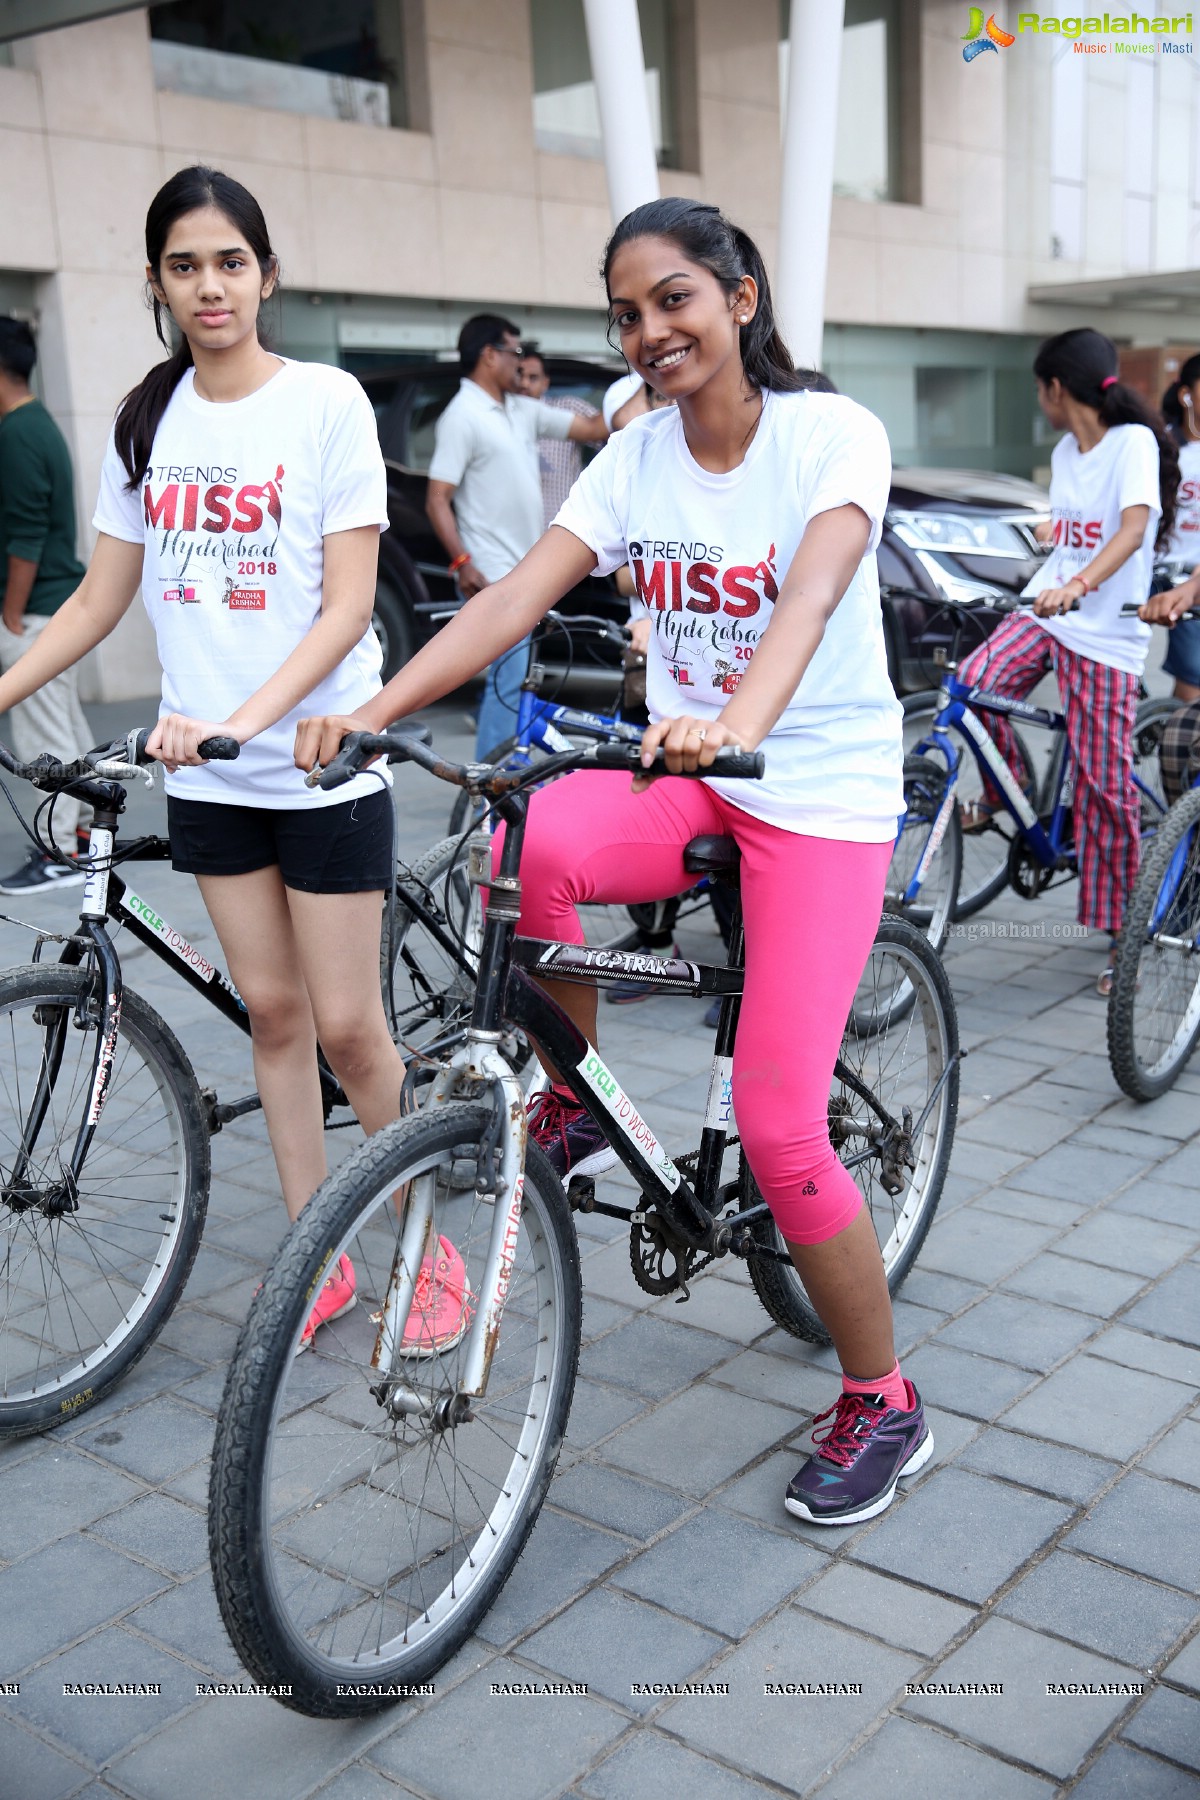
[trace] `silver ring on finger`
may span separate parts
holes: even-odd
[[[688,735],[696,735],[700,741],[704,741],[707,735],[707,731],[705,727],[690,727]]]

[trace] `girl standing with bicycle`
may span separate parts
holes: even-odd
[[[787,1489],[787,1509],[818,1524],[846,1524],[879,1513],[933,1451],[921,1403],[895,1361],[889,1293],[878,1245],[857,1185],[831,1149],[827,1113],[832,1074],[850,1007],[878,925],[902,800],[900,710],[888,681],[873,552],[889,494],[890,456],[882,425],[848,398],[811,391],[778,337],[763,260],[751,240],[710,205],[669,198],[636,209],[613,232],[603,264],[614,331],[631,368],[675,405],[636,420],[598,453],[545,536],[511,574],[469,604],[359,713],[305,720],[297,736],[296,761],[304,770],[331,759],[347,730],[375,730],[449,692],[512,645],[585,574],[629,565],[651,618],[645,763],[661,744],[671,773],[708,767],[722,744],[764,749],[768,774],[762,783],[630,779],[617,773],[569,776],[532,796],[523,866],[522,933],[579,942],[578,902],[664,900],[688,887],[683,848],[698,833],[731,835],[739,845],[748,955],[732,1085],[738,1128],[755,1174],[845,1372],[823,1441]],[[555,1087],[538,1101],[529,1125],[563,1179],[609,1166],[613,1153],[568,1089]],[[596,990],[545,983],[593,1042]]]
[[[113,631],[141,587],[163,667],[162,709],[147,749],[165,764],[173,867],[194,874],[251,1021],[255,1072],[285,1203],[293,1220],[326,1175],[317,1040],[368,1134],[397,1118],[404,1066],[387,1030],[380,988],[378,950],[382,897],[393,877],[390,788],[371,778],[329,797],[306,789],[290,756],[296,720],[315,706],[357,707],[379,692],[380,653],[371,629],[379,534],[387,524],[385,475],[371,408],[355,379],[324,365],[291,363],[269,352],[258,335],[259,308],[277,286],[278,266],[259,205],[244,187],[219,171],[194,166],[177,172],[153,198],[146,220],[147,273],[158,335],[166,347],[165,315],[177,329],[179,345],[122,401],[104,459],[95,524],[100,534],[86,576],[25,656],[0,679],[0,710],[7,710],[72,665]],[[303,1341],[354,1304],[354,1269],[345,1257],[319,1294]],[[243,752],[232,764],[204,764],[197,746],[210,735],[236,738]]]
[[[1139,396],[1119,381],[1116,345],[1094,329],[1079,327],[1044,341],[1034,361],[1039,406],[1052,428],[1065,432],[1052,453],[1050,495],[1054,549],[1023,592],[1033,599],[1032,617],[1012,615],[962,664],[961,679],[1004,697],[1023,698],[1051,668],[1057,678],[1074,768],[1074,825],[1080,875],[1078,922],[1110,934],[1110,954],[1096,986],[1106,996],[1112,988],[1112,950],[1139,861],[1139,803],[1133,783],[1133,732],[1139,684],[1152,633],[1138,616],[1121,616],[1126,602],[1143,603],[1150,589],[1154,548],[1170,536],[1180,469],[1175,447]],[[982,712],[980,718],[1011,765],[1012,736],[1004,718]],[[995,796],[991,796],[963,821],[967,830],[985,827]]]

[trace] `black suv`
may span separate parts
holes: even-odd
[[[904,598],[884,596],[884,622],[892,680],[899,694],[937,685],[936,650],[950,640],[946,601],[974,599],[989,590],[1020,592],[1044,553],[1033,538],[1034,527],[1049,516],[1047,495],[1031,483],[1007,475],[941,470],[896,470],[878,559],[880,586],[906,590]],[[374,622],[384,650],[385,681],[462,601],[424,509],[435,422],[457,390],[460,376],[457,360],[371,372],[359,376],[373,404],[387,470],[390,530],[382,535]],[[585,359],[547,356],[552,394],[575,394],[599,408],[603,393],[623,368]],[[615,652],[582,636],[560,654],[549,643],[543,655],[587,686],[613,688],[618,678]],[[611,577],[591,576],[570,593],[557,609],[565,614],[597,614],[623,624],[629,612]],[[999,614],[978,614],[982,634],[998,622]]]

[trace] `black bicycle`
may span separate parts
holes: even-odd
[[[169,861],[167,838],[151,834],[117,843],[128,781],[145,776],[147,729],[66,767],[48,756],[24,766],[0,745],[0,765],[48,794],[73,793],[94,808],[89,869],[77,928],[64,936],[40,930],[32,963],[0,972],[0,1438],[40,1431],[76,1416],[103,1396],[150,1347],[179,1298],[199,1246],[210,1184],[210,1135],[262,1105],[256,1092],[225,1101],[201,1085],[179,1040],[158,1013],[123,981],[117,926],[131,934],[243,1035],[250,1035],[247,1011],[229,976],[118,873],[117,865]],[[385,1008],[403,1053],[446,1054],[462,1041],[474,992],[474,966],[454,895],[402,861],[380,933]],[[325,1121],[347,1101],[324,1059],[320,1062]],[[229,760],[239,752],[236,740],[216,738],[200,747],[210,760]],[[57,962],[43,960],[44,949],[60,944]]]
[[[528,786],[579,768],[638,769],[638,749],[605,743],[547,758],[531,776],[448,764],[415,739],[355,734],[319,779],[333,787],[375,753],[414,763],[494,803],[507,828],[501,863],[492,873],[490,838],[477,840],[469,880],[489,891],[471,1020],[463,1043],[410,1098],[415,1110],[356,1150],[314,1196],[280,1248],[242,1331],[228,1374],[216,1435],[208,1517],[214,1577],[225,1626],[247,1668],[296,1710],[327,1717],[370,1712],[430,1678],[478,1626],[518,1559],[545,1497],[566,1428],[579,1352],[582,1298],[579,1255],[571,1208],[602,1213],[629,1225],[632,1276],[647,1293],[688,1298],[692,1281],[715,1257],[739,1256],[772,1320],[801,1338],[826,1338],[742,1151],[727,1176],[724,1155],[738,1144],[732,1112],[732,1054],[743,982],[740,916],[725,967],[517,937]],[[910,922],[884,915],[851,1010],[827,1108],[830,1138],[870,1209],[893,1292],[911,1267],[937,1208],[949,1160],[958,1100],[959,1047],[953,998],[936,952]],[[546,975],[594,986],[637,977],[665,993],[723,997],[699,1149],[674,1156],[607,1064],[536,981]],[[526,1128],[524,1093],[500,1042],[516,1028],[542,1046],[615,1150],[637,1191],[633,1206],[598,1200],[592,1180],[572,1180],[567,1193]],[[339,1255],[352,1257],[358,1306],[317,1335],[314,1355],[295,1358],[314,1293]],[[707,836],[687,846],[688,872],[736,882],[737,845]],[[748,778],[761,772],[762,757],[724,748],[716,772]]]

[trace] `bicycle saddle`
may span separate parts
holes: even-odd
[[[690,874],[735,879],[740,862],[740,849],[732,837],[720,834],[707,834],[692,838],[685,847],[683,854],[683,868]]]

